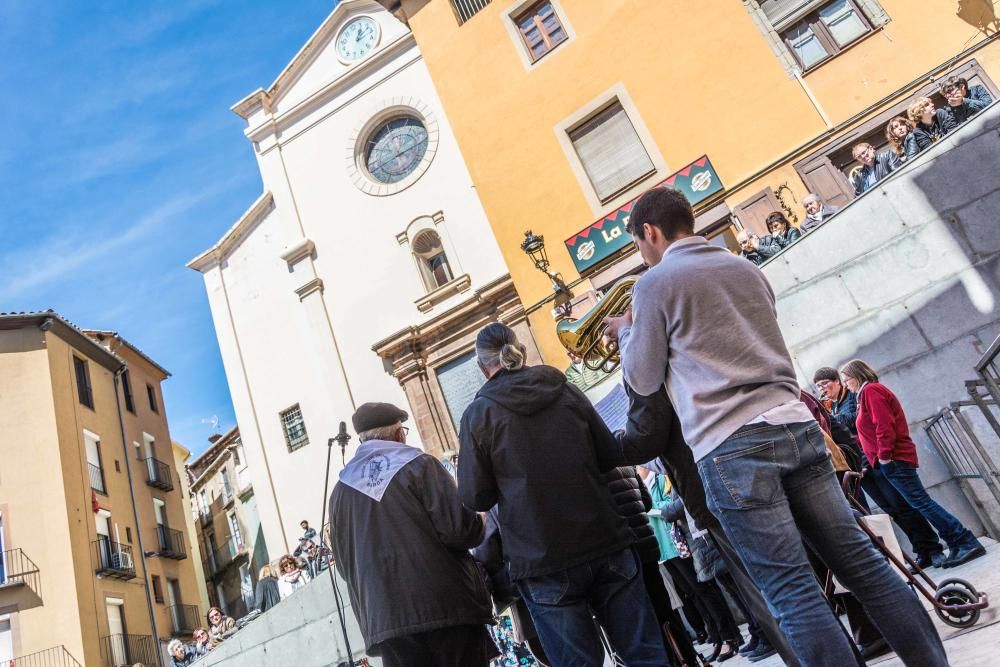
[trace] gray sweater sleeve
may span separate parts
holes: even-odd
[[[668,359],[668,338],[666,316],[655,289],[656,285],[650,281],[651,275],[647,273],[633,287],[633,325],[621,332],[619,343],[621,351],[624,378],[630,387],[637,393],[643,396],[653,395],[664,384]]]

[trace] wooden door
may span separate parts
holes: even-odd
[[[769,187],[749,198],[734,208],[736,216],[744,228],[763,236],[769,234],[765,221],[768,215],[776,211],[781,211],[780,205],[773,190]]]
[[[796,167],[801,178],[811,192],[816,194],[827,204],[838,207],[843,207],[854,198],[853,188],[851,187],[845,174],[836,167],[827,155],[821,155]]]

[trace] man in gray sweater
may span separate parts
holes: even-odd
[[[620,343],[625,382],[640,395],[651,395],[664,385],[681,421],[684,438],[692,448],[710,508],[734,544],[751,575],[774,610],[802,665],[840,667],[857,662],[851,645],[826,604],[802,544],[803,538],[863,603],[865,610],[906,664],[937,667],[949,664],[939,637],[925,610],[857,525],[836,480],[820,428],[799,398],[799,389],[790,357],[777,322],[774,293],[759,268],[694,234],[694,215],[681,191],[657,187],[644,194],[632,209],[629,230],[649,270],[634,286],[632,314],[608,320],[610,335]]]

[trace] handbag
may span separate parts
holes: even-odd
[[[679,522],[675,522],[671,525],[670,536],[678,552],[678,556],[681,558],[690,558],[692,554]]]

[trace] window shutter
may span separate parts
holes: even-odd
[[[654,166],[631,122],[621,105],[617,102],[569,134],[581,162],[599,198],[604,201],[654,171]]]
[[[883,8],[878,0],[856,0],[857,4],[874,28],[877,28],[887,24],[890,18]]]
[[[791,24],[804,15],[818,8],[831,0],[761,0],[760,7],[768,21],[776,30],[780,31]]]

